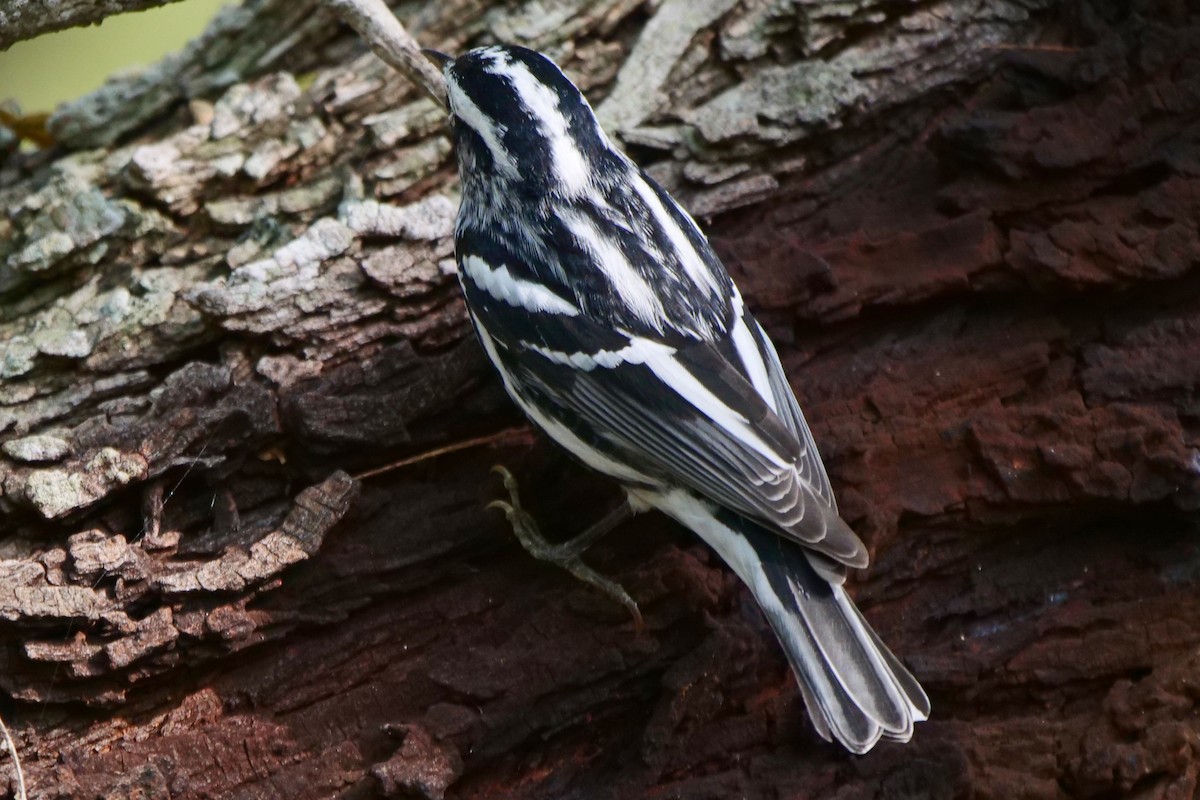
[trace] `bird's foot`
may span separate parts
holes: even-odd
[[[564,543],[552,544],[545,539],[533,517],[521,507],[516,479],[508,469],[500,465],[492,466],[492,471],[501,476],[510,501],[497,500],[488,504],[487,509],[498,509],[504,513],[522,547],[536,559],[556,565],[625,606],[639,629],[643,626],[643,619],[637,604],[623,587],[599,574],[582,561],[581,555],[599,536],[611,529],[620,521],[628,517],[628,513],[610,514],[587,531]]]

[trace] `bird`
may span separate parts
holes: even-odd
[[[443,73],[462,196],[453,232],[459,280],[474,331],[507,392],[534,425],[585,466],[620,483],[626,498],[620,507],[575,540],[556,546],[543,541],[522,509],[510,474],[503,473],[513,502],[500,504],[531,553],[557,562],[633,607],[627,593],[578,562],[585,546],[635,512],[657,509],[700,536],[748,587],[782,646],[817,734],[861,755],[884,739],[907,741],[930,712],[930,701],[919,683],[875,633],[845,590],[847,572],[868,566],[868,549],[839,514],[828,475],[773,344],[693,218],[606,135],[584,95],[546,55],[517,45],[493,45],[472,49],[457,57],[425,51]]]

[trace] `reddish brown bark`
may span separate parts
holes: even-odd
[[[770,154],[810,162],[761,201],[708,220],[709,234],[777,344],[825,457],[844,513],[874,551],[853,592],[877,629],[929,689],[935,711],[911,741],[856,758],[816,739],[777,645],[746,590],[693,536],[657,516],[642,516],[601,542],[588,560],[638,599],[648,624],[637,632],[623,609],[520,551],[486,502],[500,493],[488,466],[508,463],[545,531],[567,537],[605,509],[617,494],[528,431],[353,483],[341,474],[521,423],[466,332],[449,280],[430,279],[399,317],[408,337],[305,377],[297,364],[280,362],[289,379],[271,383],[248,367],[274,347],[307,348],[303,333],[266,342],[220,330],[198,363],[178,370],[149,410],[112,411],[108,425],[73,434],[78,460],[102,445],[128,451],[156,442],[143,475],[105,504],[48,524],[17,503],[7,517],[66,554],[43,565],[51,585],[111,588],[112,608],[72,594],[77,620],[7,620],[0,685],[12,699],[0,711],[16,729],[36,796],[125,797],[917,798],[1191,797],[1196,785],[1200,556],[1193,529],[1200,496],[1200,229],[1200,19],[1168,4],[1144,4],[1134,14],[1080,1],[1036,45],[997,50],[985,73],[866,123]],[[113,534],[140,530],[164,538],[157,549],[129,548]],[[253,550],[271,530],[280,549]],[[69,540],[87,524],[102,533]]]

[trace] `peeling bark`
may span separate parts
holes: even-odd
[[[634,631],[623,609],[523,554],[483,504],[498,494],[487,467],[508,462],[545,530],[566,536],[606,509],[616,493],[528,432],[357,480],[351,475],[520,423],[471,338],[453,276],[451,234],[456,182],[438,107],[384,67],[315,3],[250,0],[177,57],[56,112],[54,151],[6,154],[0,176],[0,686],[33,797],[326,797],[1188,797],[1195,790],[1199,555],[1192,531],[1200,498],[1200,279],[1200,18],[1180,5],[1144,0],[1121,12],[1102,2],[791,3],[759,1],[400,5],[401,16],[423,44],[452,52],[498,37],[546,49],[581,83],[616,136],[697,214],[777,345],[824,454],[844,514],[870,544],[874,562],[852,589],[874,625],[931,691],[935,713],[910,742],[854,758],[815,740],[782,656],[747,592],[695,538],[658,517],[637,518],[588,557],[639,600],[647,628]]]

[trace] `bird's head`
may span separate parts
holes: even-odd
[[[491,46],[472,50],[456,59],[445,58],[442,65],[447,84],[449,107],[460,168],[465,182],[469,177],[530,185],[540,193],[573,195],[582,192],[593,181],[597,161],[612,150],[584,96],[554,63],[540,53],[519,46]]]

